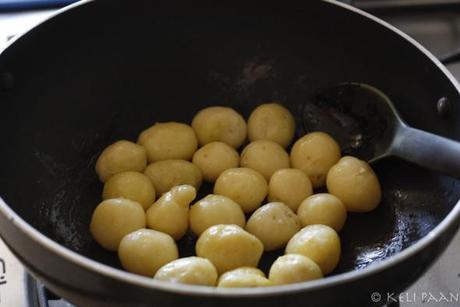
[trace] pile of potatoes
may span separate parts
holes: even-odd
[[[340,147],[332,137],[322,132],[309,133],[296,140],[290,148],[295,132],[295,121],[291,113],[279,103],[262,104],[252,112],[247,122],[233,109],[226,107],[208,107],[197,113],[190,125],[175,122],[157,123],[140,134],[137,143],[123,140],[108,146],[100,155],[96,164],[96,171],[104,186],[102,194],[103,201],[96,207],[91,219],[90,230],[95,240],[106,249],[117,252],[122,265],[127,271],[170,282],[223,287],[258,287],[294,283],[321,278],[334,270],[340,259],[341,245],[338,233],[345,224],[347,212],[367,212],[376,208],[381,198],[380,184],[374,172],[366,162],[350,156],[341,157]],[[181,258],[176,244],[189,230],[197,236],[195,248],[196,256]],[[264,251],[284,249],[286,254],[274,261],[267,277],[257,266]],[[214,184],[213,193],[199,200],[194,200],[203,180]],[[314,194],[314,190],[325,186],[329,192]],[[244,145],[248,138],[249,142],[239,154],[238,149]]]

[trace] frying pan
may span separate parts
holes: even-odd
[[[343,253],[339,266],[332,275],[322,280],[275,287],[251,289],[222,289],[165,283],[121,271],[115,253],[104,252],[91,238],[88,228],[91,213],[100,200],[101,185],[94,172],[95,159],[104,147],[119,139],[135,139],[141,130],[156,122],[171,120],[189,122],[198,110],[211,105],[232,106],[246,117],[255,106],[268,101],[278,101],[291,110],[297,121],[297,137],[306,133],[303,110],[319,90],[343,82],[362,82],[377,87],[390,97],[404,120],[412,126],[454,139],[460,140],[460,91],[453,78],[437,60],[413,40],[385,23],[361,11],[333,1],[306,1],[295,6],[255,2],[235,3],[160,1],[137,0],[133,6],[122,0],[82,2],[67,9],[15,40],[0,54],[0,162],[0,232],[4,240],[32,274],[53,291],[79,306],[244,306],[371,305],[371,293],[399,293],[419,277],[445,248],[460,225],[460,186],[458,180],[420,168],[399,160],[385,160],[373,165],[383,186],[383,200],[377,210],[364,214],[351,214],[341,234]],[[188,236],[179,243],[183,255],[193,254],[193,237]],[[436,112],[436,104],[442,98],[452,104],[448,114]],[[280,252],[266,255],[261,265],[265,271]]]

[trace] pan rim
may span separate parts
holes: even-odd
[[[148,289],[165,291],[170,293],[197,296],[218,297],[243,297],[248,298],[266,296],[284,295],[292,293],[313,291],[343,284],[369,276],[388,269],[405,260],[414,256],[429,245],[432,241],[441,236],[456,219],[460,218],[460,199],[449,214],[433,229],[424,237],[399,253],[363,269],[347,272],[317,280],[294,284],[261,288],[219,288],[181,284],[175,284],[154,280],[150,278],[123,271],[96,261],[71,250],[47,237],[29,224],[10,208],[0,196],[0,213],[17,229],[29,237],[38,244],[47,249],[52,253],[87,271],[112,279]],[[320,0],[333,5],[338,6],[377,23],[398,35],[410,43],[432,61],[445,75],[460,94],[460,85],[454,77],[443,64],[423,46],[403,32],[379,18],[346,4],[331,0]],[[38,25],[62,13],[95,0],[83,0],[57,11],[41,22]],[[0,51],[0,55],[17,40],[29,31],[25,31],[9,41],[7,45]]]

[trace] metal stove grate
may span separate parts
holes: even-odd
[[[26,282],[28,307],[75,307],[75,305],[71,304],[58,296],[52,292],[48,289],[41,283],[28,274],[27,274],[26,278]]]

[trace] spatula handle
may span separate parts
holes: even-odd
[[[391,154],[408,161],[412,162],[425,168],[444,173],[451,176],[460,178],[460,143],[456,141],[446,138],[424,131],[406,126],[401,126],[393,142],[391,150]]]

